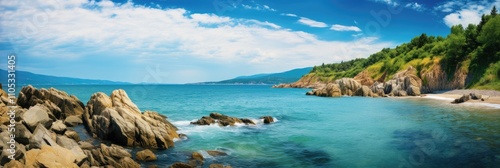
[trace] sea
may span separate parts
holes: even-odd
[[[143,167],[154,165],[165,167],[176,162],[188,162],[192,152],[199,152],[205,157],[204,168],[213,163],[229,165],[233,167],[283,168],[304,167],[442,167],[500,167],[500,108],[496,107],[451,104],[448,100],[417,98],[323,97],[308,96],[304,94],[310,89],[274,89],[269,85],[130,85],[102,86],[76,85],[46,86],[41,85],[36,88],[55,88],[76,96],[85,104],[93,93],[103,92],[109,95],[114,89],[123,89],[141,111],[152,110],[168,116],[168,120],[178,128],[178,133],[186,134],[188,138],[176,140],[175,147],[164,150],[153,150],[158,157],[158,161],[141,163]],[[213,112],[241,118],[250,118],[258,124],[249,126],[243,125],[221,127],[217,125],[197,126],[189,123],[208,115]],[[226,156],[213,157],[207,154],[206,150],[217,150],[225,152]],[[261,116],[272,116],[276,122],[264,125]],[[133,153],[141,148],[126,148]]]

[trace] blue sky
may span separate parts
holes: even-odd
[[[479,23],[481,15],[490,11],[493,5],[500,6],[500,0],[465,1],[379,0],[192,0],[160,0],[148,1],[144,0],[122,1],[56,0],[37,0],[15,1],[0,0],[0,54],[5,56],[11,53],[17,54],[17,69],[49,75],[134,82],[165,83],[185,83],[222,80],[237,76],[285,71],[292,69],[365,57],[386,47],[394,47],[424,33],[437,36],[446,36],[452,25],[460,24]],[[0,67],[6,67],[6,60],[0,62]]]

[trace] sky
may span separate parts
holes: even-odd
[[[245,75],[279,72],[326,63],[334,63],[359,58],[365,58],[385,48],[391,48],[406,42],[423,33],[435,36],[447,36],[450,26],[459,24],[466,25],[479,23],[482,14],[489,13],[493,5],[500,6],[500,0],[463,1],[447,0],[278,0],[121,0],[114,1],[64,0],[26,0],[20,1],[0,0],[0,54],[4,60],[0,61],[0,69],[6,69],[7,55],[13,53],[17,56],[16,69],[47,75],[131,82],[136,83],[189,83],[222,80]]]

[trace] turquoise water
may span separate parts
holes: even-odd
[[[176,141],[175,147],[167,150],[156,151],[159,161],[144,164],[168,165],[178,161],[186,161],[192,151],[219,150],[227,152],[228,156],[207,158],[205,166],[211,163],[226,163],[236,167],[494,167],[500,165],[500,109],[487,109],[463,105],[452,105],[446,101],[428,99],[406,98],[378,98],[350,97],[328,98],[305,96],[306,89],[273,89],[268,86],[239,86],[181,85],[139,86],[53,86],[76,96],[85,104],[92,94],[99,91],[110,94],[112,90],[120,88],[126,90],[133,102],[137,104],[141,110],[154,110],[168,116],[170,121],[179,128],[179,133],[187,134],[188,139]],[[255,126],[220,127],[216,126],[193,126],[188,123],[209,114],[211,111],[241,118],[250,118],[260,122]],[[258,118],[269,114],[279,121],[269,125],[263,125]]]

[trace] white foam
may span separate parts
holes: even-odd
[[[187,126],[189,126],[192,121],[189,121],[183,120],[181,121],[175,121],[171,122],[172,124],[178,127]]]
[[[423,98],[426,98],[439,100],[443,100],[452,101],[456,99],[443,97],[431,95],[428,95]]]
[[[497,109],[500,109],[500,104],[485,103],[479,102],[467,102],[463,103],[463,105],[472,106],[485,106]]]

